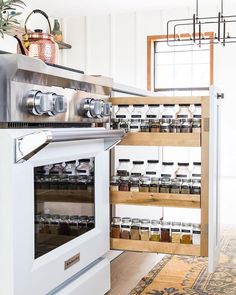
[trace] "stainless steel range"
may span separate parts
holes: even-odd
[[[109,262],[101,256],[109,250],[109,203],[108,198],[109,176],[109,149],[119,142],[124,135],[124,131],[105,129],[109,126],[111,106],[108,101],[113,83],[110,78],[89,76],[73,71],[45,65],[42,61],[23,56],[6,54],[0,56],[0,138],[1,142],[0,157],[0,223],[1,231],[0,256],[1,294],[11,295],[80,294],[86,295],[97,294],[104,294],[110,289]]]

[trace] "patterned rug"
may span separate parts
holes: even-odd
[[[226,233],[222,240],[222,250],[219,264],[215,272],[209,276],[207,273],[207,258],[200,257],[180,256],[175,256],[169,255],[164,257],[162,261],[155,266],[138,284],[128,295],[181,295],[185,294],[194,295],[236,295],[236,236],[229,235]]]

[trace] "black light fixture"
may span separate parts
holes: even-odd
[[[220,44],[224,46],[228,43],[236,43],[236,36],[231,36],[227,29],[228,29],[227,25],[234,23],[236,23],[236,15],[224,15],[224,5],[223,0],[221,0],[221,9],[216,16],[202,17],[199,16],[199,9],[198,0],[196,0],[196,10],[192,18],[188,18],[169,20],[167,23],[167,44],[174,47],[177,46],[187,46],[195,44],[200,47],[205,44]],[[212,34],[203,30],[210,25],[214,26],[214,30]],[[181,34],[180,31],[183,28],[192,31],[187,34]]]

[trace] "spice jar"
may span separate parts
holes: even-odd
[[[139,192],[139,177],[135,176],[131,176],[130,179],[130,191],[133,192]]]
[[[192,119],[181,119],[181,133],[191,133],[192,131]]]
[[[172,179],[171,182],[170,189],[170,193],[177,194],[181,193],[180,192],[181,182],[179,179],[175,178],[176,179]]]
[[[150,231],[150,241],[155,241],[159,242],[160,240],[160,230],[161,224],[160,226],[160,221],[156,220],[151,220]]]
[[[192,133],[200,133],[201,131],[201,119],[193,118],[192,123]]]
[[[160,131],[160,120],[158,119],[149,119],[149,131],[153,133],[161,132]]]
[[[145,170],[145,175],[152,178],[153,177],[160,177],[159,163],[159,160],[147,160],[147,164],[148,164]]]
[[[140,240],[140,219],[136,218],[133,218],[132,220],[131,229],[130,233],[132,241],[133,240]]]
[[[140,192],[149,192],[150,182],[150,178],[145,176],[144,176],[140,178]]]
[[[192,118],[192,114],[189,109],[190,105],[191,104],[179,104],[179,111],[177,113],[177,118],[180,119],[188,119]]]
[[[123,129],[126,133],[130,131],[130,120],[128,119],[119,119],[119,129]]]
[[[120,176],[119,191],[129,191],[130,186],[129,181],[129,177],[127,176],[122,176],[121,178]]]
[[[113,120],[112,118],[111,127],[113,130],[116,130],[120,128],[119,124],[120,120],[116,118],[114,118]]]
[[[111,238],[115,238],[119,239],[121,234],[121,218],[119,217],[114,217],[112,218],[111,229]]]
[[[149,121],[145,119],[143,119],[141,120],[140,131],[143,132],[149,132]]]
[[[59,225],[60,215],[53,215],[51,216],[50,229],[50,233],[53,234],[57,235],[58,233]]]
[[[131,113],[131,120],[134,119],[138,119],[140,122],[141,124],[141,119],[145,119],[144,106],[145,105],[140,104],[137,104],[133,105],[133,111]]]
[[[45,214],[41,216],[40,227],[40,233],[43,233],[50,234],[51,232],[50,226],[51,218],[50,214]]]
[[[181,194],[190,194],[191,190],[191,180],[187,179],[183,179],[182,181],[181,188]]]
[[[171,121],[170,128],[170,132],[173,133],[180,133],[181,131],[181,120],[179,119],[174,119]]]
[[[121,229],[120,238],[123,239],[130,239],[131,222],[131,218],[127,217],[123,217],[125,218],[122,218]]]
[[[93,216],[89,216],[88,219],[87,226],[88,230],[90,230],[94,228],[95,226],[95,217]]]
[[[110,191],[119,191],[119,183],[120,177],[118,176],[113,176],[111,177],[110,186]]]
[[[159,193],[160,183],[160,178],[153,177],[152,179],[151,177],[151,181],[149,191],[153,193]]]
[[[140,128],[141,122],[139,120],[135,119],[131,119],[130,127],[130,131],[131,133],[135,133],[140,132]]]
[[[74,216],[70,216],[69,221],[69,230],[70,236],[78,236],[79,230],[78,232],[78,228],[79,216],[75,215]]]
[[[85,176],[83,175],[87,176],[91,175],[93,169],[93,165],[91,163],[90,159],[80,159],[79,161],[79,165],[76,167],[77,173],[80,176]]]
[[[194,108],[193,115],[192,113],[193,118],[200,119],[201,119],[201,104],[194,104]]]
[[[161,242],[171,242],[171,224],[172,223],[168,222],[163,221],[161,225]]]
[[[63,172],[63,174],[70,175],[75,175],[76,173],[76,161],[74,160],[75,161],[71,161],[65,162]]]
[[[191,194],[199,194],[197,195],[201,194],[201,180],[197,179],[193,179],[192,181]]]
[[[190,172],[188,168],[189,167],[189,163],[185,162],[179,162],[178,164],[178,168],[176,172],[176,178],[183,179],[189,179],[190,177]]]
[[[133,162],[133,167],[130,173],[132,177],[133,176],[139,176],[139,177],[143,175],[144,175],[144,161],[133,161],[132,164]]]
[[[174,119],[176,118],[175,105],[173,104],[164,104],[163,106],[164,108],[162,114],[162,119]]]
[[[173,178],[175,177],[174,164],[173,162],[163,162],[162,165],[161,177],[164,178]]]
[[[172,223],[171,234],[171,239],[172,243],[180,243],[181,241],[181,222],[174,222]]]
[[[193,224],[193,236],[192,241],[193,245],[200,245],[201,229],[200,224]]]
[[[192,244],[192,228],[191,223],[182,223],[181,238],[181,243],[184,244]]]
[[[118,128],[123,129],[127,132],[129,131],[130,121],[130,115],[131,117],[129,110],[129,105],[118,105],[118,110],[115,115],[115,117],[113,123],[113,125],[114,123],[116,128],[118,123],[118,127]],[[118,122],[117,121],[118,119]]]
[[[192,179],[201,179],[201,162],[193,162],[193,168],[191,172],[191,175]]]
[[[141,222],[140,237],[141,240],[145,241],[149,241],[150,227],[150,220],[148,219],[142,219]]]
[[[160,122],[160,132],[165,133],[170,133],[171,129],[171,124],[172,120],[167,118],[165,119],[161,119]]]
[[[171,179],[169,178],[162,178],[161,180],[160,189],[160,193],[170,193],[171,181]]]
[[[154,105],[156,104],[149,104],[148,106],[149,108],[147,112],[146,113],[146,118],[149,119],[159,119],[161,118],[160,105],[158,104]]]
[[[118,162],[119,160],[119,164],[117,168],[116,173],[119,176],[129,176],[130,172],[130,160],[128,159],[119,159]]]

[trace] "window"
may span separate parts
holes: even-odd
[[[195,45],[179,46],[169,46],[166,41],[166,36],[148,36],[148,89],[160,92],[164,92],[170,95],[193,95],[204,94],[202,90],[199,93],[198,89],[206,89],[213,84],[213,44],[205,45],[200,48]]]

